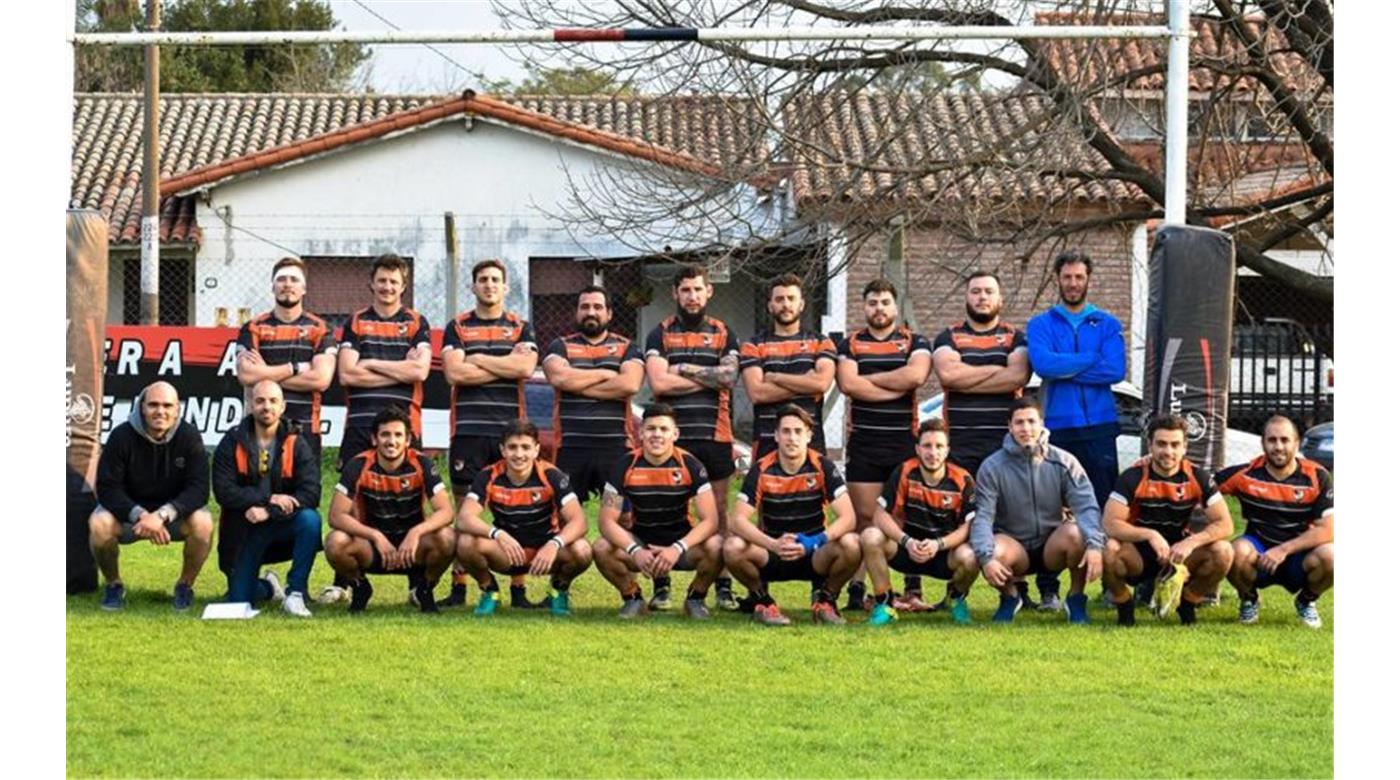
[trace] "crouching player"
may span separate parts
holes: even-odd
[[[1317,463],[1297,455],[1299,438],[1297,426],[1288,418],[1277,414],[1266,422],[1263,435],[1264,455],[1249,463],[1229,467],[1216,475],[1221,493],[1238,497],[1247,526],[1243,535],[1234,541],[1234,561],[1228,577],[1240,595],[1239,618],[1244,625],[1257,622],[1259,615],[1259,588],[1277,584],[1296,594],[1293,606],[1300,621],[1310,628],[1321,628],[1322,621],[1314,602],[1333,585],[1333,487],[1330,473]]]
[[[920,424],[916,446],[916,457],[904,462],[885,484],[871,526],[860,535],[864,561],[876,595],[870,618],[871,625],[884,625],[896,619],[897,614],[891,601],[890,568],[912,576],[925,575],[949,582],[949,602],[955,623],[971,623],[965,598],[980,569],[969,542],[969,523],[975,511],[975,487],[970,473],[947,460],[950,444],[946,421],[935,417]]]
[[[1130,586],[1157,578],[1164,568],[1184,564],[1188,572],[1177,612],[1183,625],[1196,623],[1196,607],[1208,595],[1214,592],[1229,569],[1234,554],[1228,539],[1234,530],[1229,511],[1210,474],[1185,458],[1187,425],[1182,417],[1171,415],[1154,418],[1147,430],[1151,454],[1121,473],[1103,511],[1104,529],[1107,536],[1103,577],[1118,612],[1118,626],[1135,625],[1135,601]],[[1197,533],[1188,532],[1194,508],[1203,508],[1208,523]]]
[[[644,410],[641,431],[641,448],[619,459],[605,485],[598,521],[601,536],[592,546],[599,571],[620,593],[624,602],[618,616],[629,619],[645,615],[648,610],[635,577],[638,572],[657,580],[675,570],[695,570],[695,576],[684,603],[685,614],[692,619],[707,619],[711,616],[703,601],[723,564],[715,496],[706,470],[696,457],[674,446],[680,432],[671,405],[656,402]],[[630,504],[633,520],[630,530],[619,523],[625,501]],[[689,509],[693,498],[695,514]]]
[[[453,558],[455,539],[451,528],[452,504],[431,460],[408,447],[412,421],[402,407],[393,404],[376,413],[371,430],[374,448],[351,458],[344,467],[328,512],[332,529],[325,542],[325,556],[335,571],[351,583],[350,613],[363,612],[373,592],[367,574],[403,573],[408,576],[411,593],[422,612],[438,612],[432,589]],[[432,514],[424,517],[423,500],[431,502]]]
[[[483,594],[474,613],[479,616],[493,615],[500,601],[499,586],[491,573],[550,575],[549,609],[558,617],[570,614],[568,590],[572,581],[589,567],[593,550],[584,538],[588,524],[566,473],[539,458],[540,445],[537,426],[528,421],[518,420],[508,423],[500,444],[501,460],[478,472],[464,499],[457,518],[457,556],[464,569],[479,582]],[[481,517],[483,505],[491,511],[494,525],[488,525]]]
[[[768,591],[769,582],[798,580],[813,583],[812,612],[814,622],[844,624],[833,599],[859,565],[859,544],[853,532],[856,518],[843,478],[831,460],[809,448],[814,426],[813,416],[797,405],[787,405],[779,411],[774,425],[777,450],[767,454],[750,469],[736,499],[724,548],[724,558],[729,570],[748,587],[755,600],[754,620],[767,625],[786,625],[790,622],[781,612]],[[837,519],[828,527],[826,523],[828,505],[834,510]],[[758,526],[749,521],[756,511],[760,518]]]

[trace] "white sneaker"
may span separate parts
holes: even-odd
[[[271,598],[273,602],[283,602],[286,596],[286,592],[280,581],[280,578],[274,570],[270,569],[264,572],[261,579],[269,584],[272,594]]]
[[[316,603],[328,605],[350,600],[350,588],[343,588],[333,585],[329,585],[322,588],[315,599]]]
[[[305,604],[305,596],[300,592],[294,591],[286,595],[282,603],[282,607],[283,611],[291,615],[302,618],[309,618],[313,616]]]

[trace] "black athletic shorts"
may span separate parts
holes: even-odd
[[[612,449],[604,448],[563,448],[558,451],[556,458],[555,465],[568,475],[572,489],[581,502],[587,501],[593,495],[600,496],[612,470],[621,458],[628,454],[628,450],[621,448]]]
[[[373,429],[364,427],[346,428],[342,436],[339,452],[339,469],[343,470],[346,464],[357,455],[367,450],[374,449]],[[417,435],[411,437],[409,446],[414,449],[422,449],[421,441]]]
[[[946,581],[951,580],[953,575],[949,561],[949,550],[943,550],[939,552],[932,558],[922,563],[918,563],[913,560],[904,546],[900,545],[893,557],[888,560],[890,568],[907,575],[920,575]]]
[[[671,571],[694,571],[696,567],[695,557],[697,553],[696,548],[690,548],[685,555],[680,556]],[[669,545],[653,542],[649,545],[656,548],[663,548]],[[649,544],[633,534],[632,537],[636,542],[644,544]],[[676,537],[679,539],[684,535]],[[660,550],[653,550],[654,553]]]
[[[777,554],[769,551],[768,560],[759,570],[760,578],[766,583],[788,581],[806,581],[810,582],[825,581],[825,576],[816,572],[813,563],[814,555],[805,555],[800,559],[788,561],[783,559]]]
[[[193,512],[179,515],[164,524],[171,542],[184,542],[186,538],[183,531],[183,525]],[[135,523],[124,519],[119,519],[119,544],[123,545],[135,543],[143,540],[135,532]],[[98,510],[109,511],[99,505]]]
[[[1044,557],[1045,549],[1045,543],[1035,547],[1025,547],[1029,562],[1029,567],[1026,574],[1045,575],[1058,575],[1060,570],[1052,570],[1047,567]]]
[[[893,434],[883,440],[873,442],[869,436],[851,437],[846,452],[844,473],[846,482],[877,483],[883,485],[900,466],[915,454],[914,443],[911,435]]]
[[[449,453],[449,467],[450,481],[454,496],[460,502],[471,488],[478,472],[501,459],[500,448],[500,437],[492,436],[468,436],[464,435],[451,437]]]
[[[733,460],[733,444],[713,441],[678,441],[677,446],[689,452],[697,458],[705,468],[710,480],[713,481],[727,478],[734,474],[736,470]]]

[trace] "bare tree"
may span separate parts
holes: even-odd
[[[852,241],[885,229],[890,219],[931,223],[985,245],[1015,245],[1026,258],[1087,229],[1161,219],[1165,196],[1163,156],[1165,41],[916,42],[666,43],[519,49],[525,60],[612,74],[615,82],[669,100],[706,100],[704,111],[727,120],[731,137],[723,155],[703,138],[689,141],[700,165],[665,172],[648,165],[620,176],[595,174],[575,182],[575,201],[565,215],[579,231],[606,231],[644,250],[662,244],[723,247],[791,243],[822,226],[836,226]],[[1330,0],[1196,1],[1194,26],[1188,223],[1221,227],[1249,223],[1236,233],[1239,263],[1318,299],[1331,301],[1331,278],[1300,271],[1268,255],[1286,242],[1317,236],[1324,245],[1332,230],[1332,4]],[[1164,23],[1162,2],[1115,0],[1017,4],[985,0],[907,0],[877,3],[840,0],[615,0],[581,4],[563,0],[538,0],[495,8],[507,27],[712,27],[903,24],[962,25]]]

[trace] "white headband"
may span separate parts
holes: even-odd
[[[295,266],[286,266],[276,271],[274,278],[274,283],[278,279],[284,276],[291,276],[305,285],[305,277],[301,269]]]

